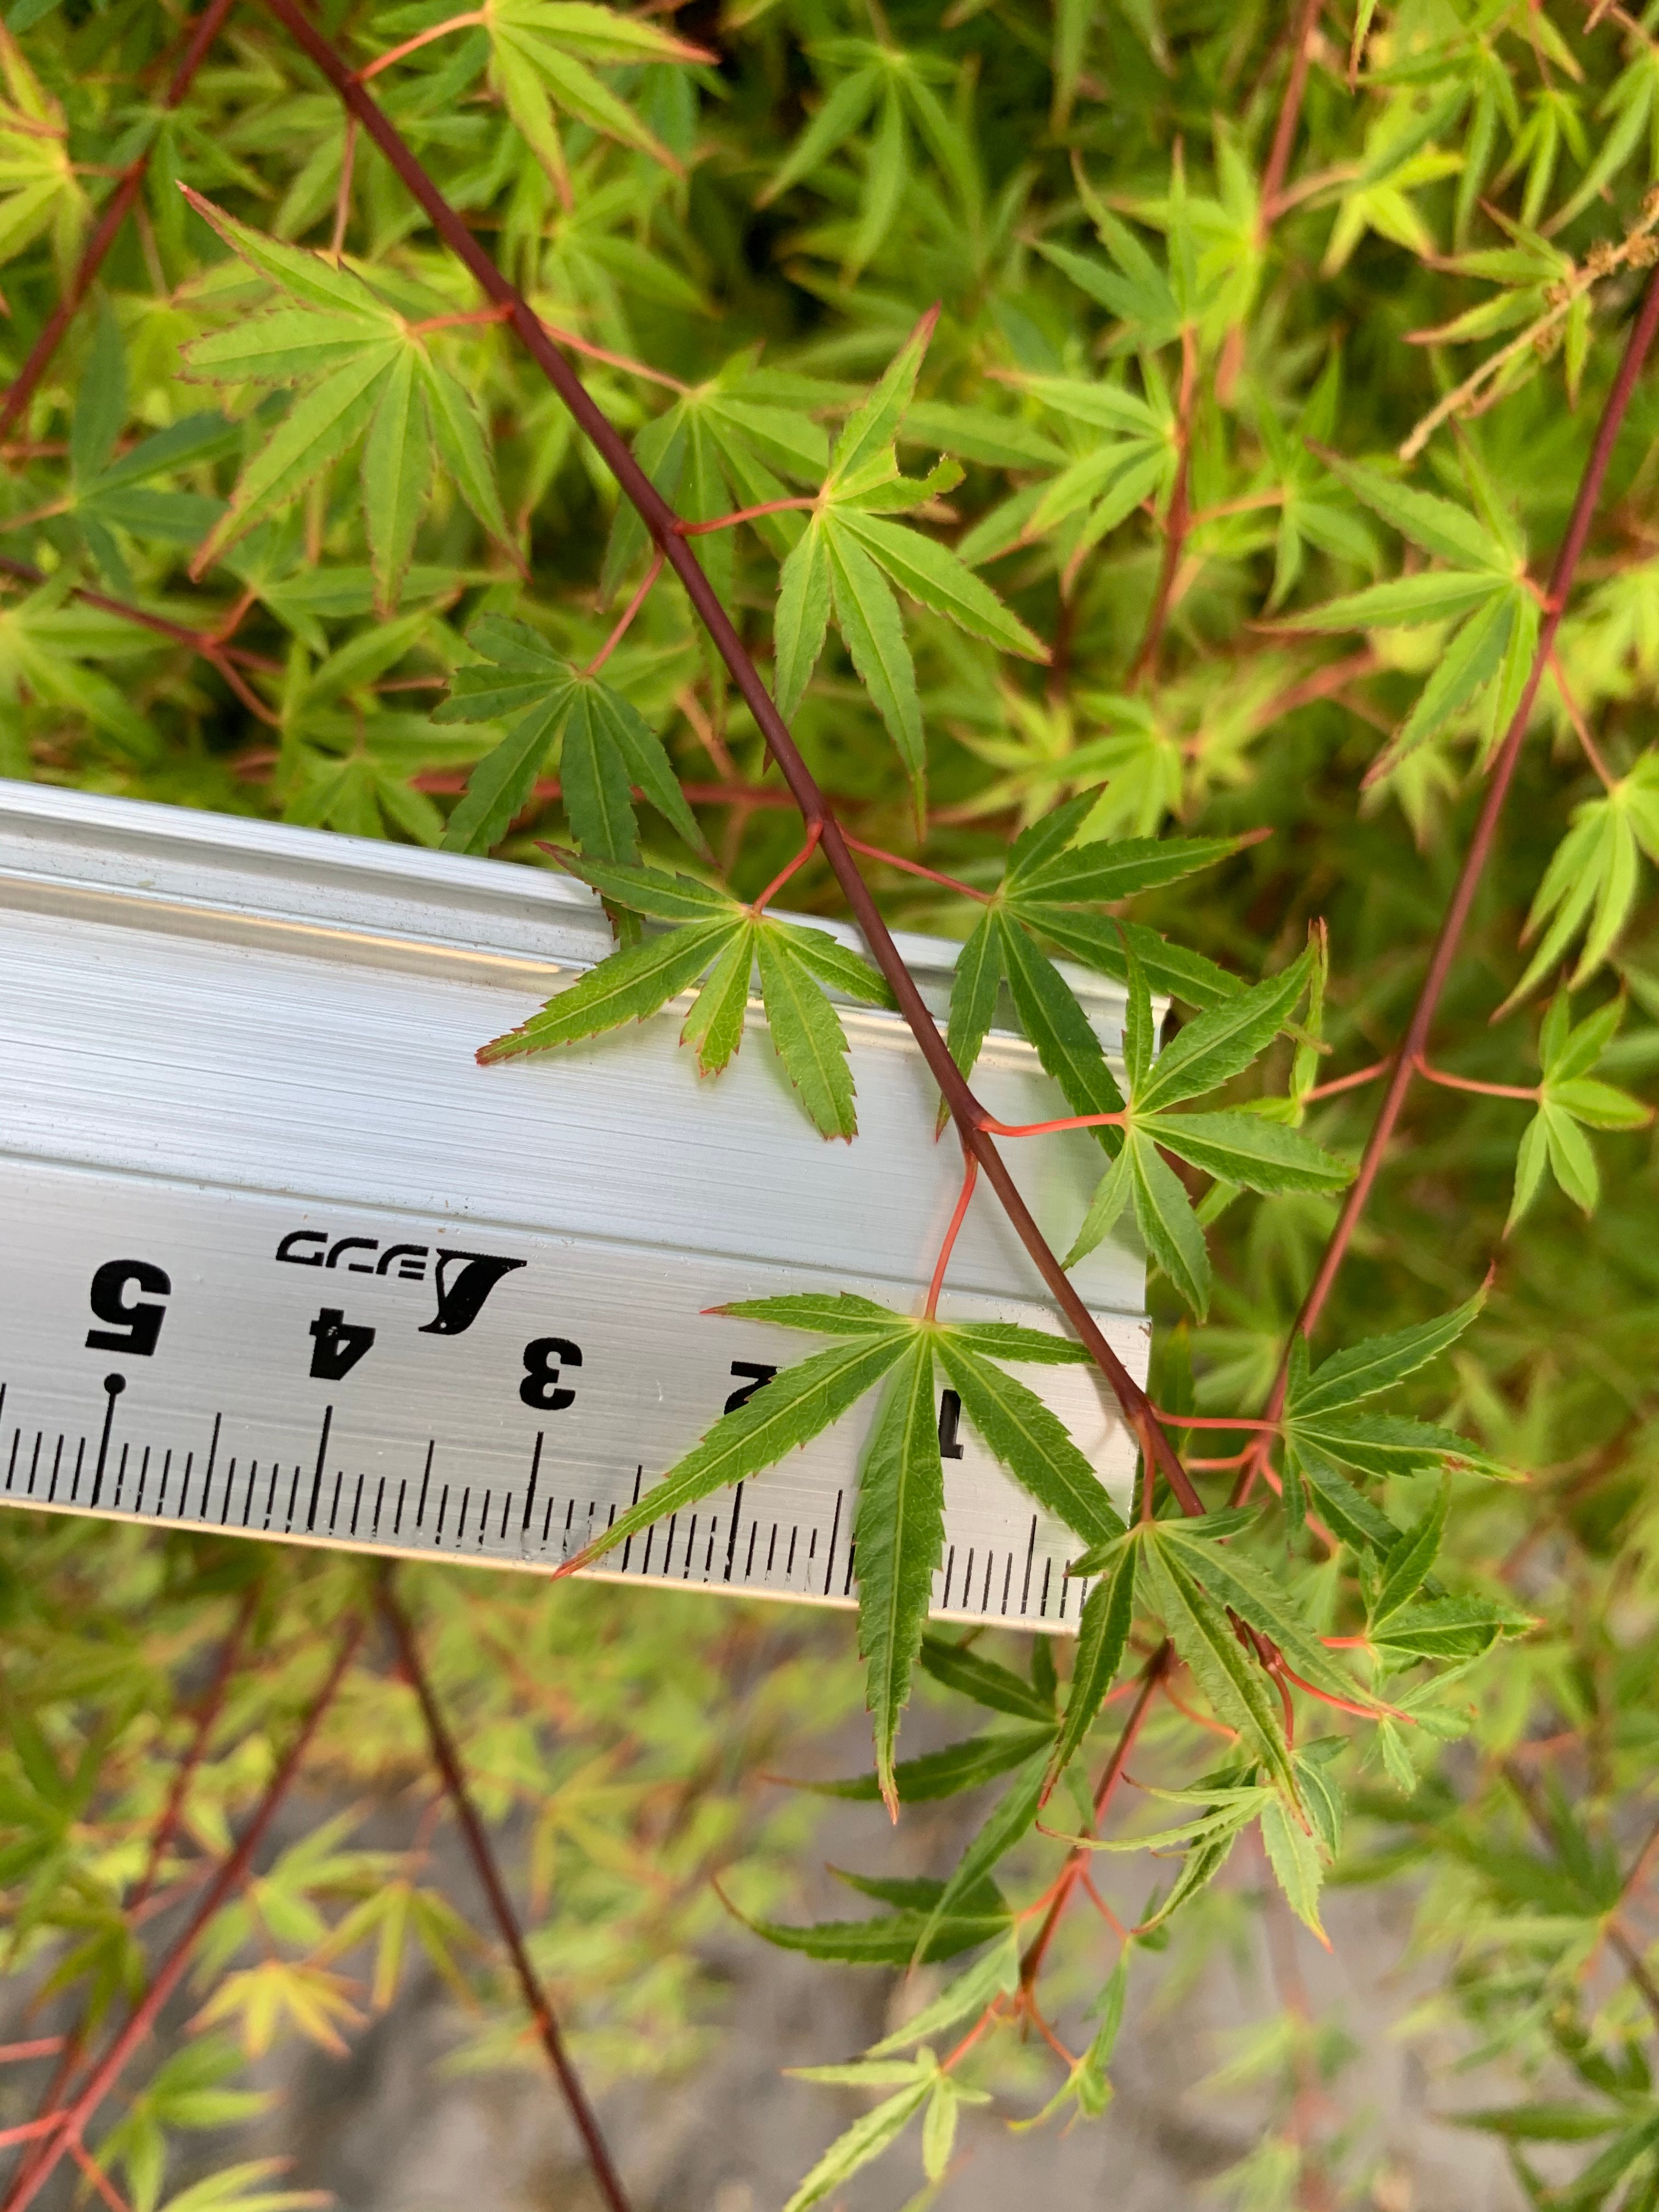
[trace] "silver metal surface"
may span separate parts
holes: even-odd
[[[760,1369],[801,1357],[814,1340],[706,1312],[724,1301],[805,1288],[853,1289],[906,1309],[919,1298],[957,1192],[957,1148],[932,1142],[936,1092],[898,1017],[846,1006],[861,1134],[851,1146],[818,1139],[792,1097],[757,1010],[734,1067],[709,1085],[676,1048],[679,1012],[560,1054],[481,1070],[472,1054],[610,949],[599,903],[570,879],[509,866],[22,785],[0,788],[0,1500],[534,1568],[554,1566],[667,1468]],[[787,1464],[636,1540],[603,1571],[846,1603],[855,1592],[848,1530],[866,1407]],[[940,1615],[1069,1626],[1081,1593],[1061,1572],[1079,1543],[1007,1481],[963,1423],[946,1469],[947,1547],[933,1595]],[[1060,1325],[993,1200],[979,1198],[957,1245],[942,1314]],[[1085,1368],[1025,1370],[1122,1503],[1133,1451],[1109,1395]],[[1009,1147],[1022,1188],[1050,1237],[1069,1243],[1102,1161],[1086,1136]],[[1128,1241],[1102,1246],[1076,1276],[1131,1371],[1145,1376],[1144,1261]],[[994,1030],[975,1079],[992,1111],[1014,1121],[1062,1111],[1024,1040]],[[945,1006],[955,945],[913,936],[900,942],[932,1005]],[[1109,1051],[1117,1050],[1122,1003],[1109,984],[1072,975]]]

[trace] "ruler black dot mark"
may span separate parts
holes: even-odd
[[[689,1580],[691,1571],[697,1521],[697,1516],[693,1515],[689,1527],[685,1556],[682,1576],[682,1579]]]
[[[955,1562],[955,1547],[953,1543],[948,1550],[943,1592],[939,1601],[941,1609],[948,1608]]]
[[[366,1476],[360,1473],[356,1486],[349,1528],[349,1534],[355,1537],[357,1532],[358,1521]]]
[[[732,1579],[738,1534],[738,1525],[744,1486],[740,1480],[735,1487],[723,1577],[729,1583]]]
[[[758,1534],[758,1522],[751,1524],[744,1573],[745,1582],[752,1578],[756,1544]]]
[[[441,1543],[447,1503],[448,1487],[447,1484],[441,1486],[440,1505],[434,1542]]]
[[[100,1504],[116,1402],[126,1386],[125,1376],[112,1374],[105,1376],[103,1386],[106,1397],[104,1419],[89,1504],[94,1510]]]
[[[250,1523],[257,1480],[258,1462],[255,1459],[250,1464],[241,1525],[246,1530]]]
[[[1028,1611],[1038,1522],[1037,1517],[1035,1514],[1032,1518],[1020,1604],[1020,1612],[1023,1617]]]
[[[1053,1559],[1045,1559],[1043,1577],[1039,1602],[1039,1618],[1047,1618],[1047,1609],[1053,1565]]]
[[[636,1466],[636,1473],[630,1501],[630,1507],[637,1504],[642,1479],[642,1465]],[[625,1542],[621,1565],[622,1571],[628,1571],[634,1535],[630,1534]]]
[[[825,1595],[830,1595],[842,1501],[843,1492],[838,1488],[834,1510],[823,1588]]]
[[[228,1465],[224,1484],[224,1491],[220,1516],[220,1526],[227,1525],[237,1464],[237,1458],[233,1455]]]
[[[416,1528],[423,1528],[423,1519],[436,1440],[429,1440],[427,1453],[416,1518]]]
[[[798,1523],[791,1528],[789,1546],[784,1572],[787,1578],[793,1574],[799,1535]]]
[[[152,1447],[145,1446],[141,1459],[137,1488],[131,1510],[136,1515],[142,1512]]]
[[[773,1568],[779,1530],[779,1525],[775,1522],[772,1526],[766,1562],[765,1571],[769,1576]]]
[[[533,1449],[528,1486],[526,1495],[520,1534],[527,1536],[531,1523],[532,1514],[538,1485],[540,1461],[544,1443],[544,1432],[538,1431]],[[503,1537],[506,1526],[504,1507]]]
[[[47,1497],[47,1503],[55,1502],[64,1441],[64,1437],[60,1432],[54,1450],[52,1473]],[[116,1499],[118,1504],[118,1488]]]
[[[464,1487],[457,1528],[454,1540],[458,1546],[464,1539],[470,1499],[470,1485]]]

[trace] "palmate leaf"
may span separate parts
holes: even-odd
[[[246,463],[228,506],[195,556],[197,574],[259,524],[289,506],[361,441],[362,489],[377,605],[385,612],[397,605],[434,477],[435,458],[487,531],[502,543],[509,540],[488,445],[474,403],[410,323],[349,270],[255,232],[186,187],[188,203],[236,254],[293,301],[193,341],[185,351],[185,376],[226,385],[299,385],[295,404]]]
[[[1042,1785],[1042,1798],[1047,1799],[1085,1741],[1117,1675],[1133,1623],[1135,1570],[1139,1547],[1127,1539],[1104,1568],[1085,1604],[1079,1623],[1073,1673],[1064,1716]]]
[[[1510,1233],[1538,1195],[1547,1168],[1566,1194],[1587,1213],[1594,1211],[1600,1196],[1599,1172],[1583,1127],[1628,1131],[1648,1125],[1653,1111],[1632,1094],[1596,1079],[1590,1073],[1615,1037],[1624,1013],[1623,1000],[1610,1001],[1575,1026],[1571,1024],[1569,994],[1562,991],[1551,1004],[1540,1032],[1540,1050],[1543,1068],[1536,1114],[1523,1133],[1518,1152],[1514,1191],[1505,1234]]]
[[[850,1886],[896,1908],[866,1920],[828,1922],[800,1928],[737,1914],[750,1929],[775,1946],[817,1958],[862,1964],[908,1966],[915,1956],[917,1942],[942,1892],[943,1883],[930,1879],[880,1880],[842,1875]],[[927,1959],[938,1961],[1004,1937],[1011,1924],[1012,1915],[994,1884],[988,1881],[939,1923],[928,1942]]]
[[[866,1705],[874,1723],[877,1779],[891,1816],[898,1817],[893,1749],[926,1620],[934,1572],[944,1555],[944,1496],[932,1342],[924,1333],[915,1336],[889,1382],[861,1465],[854,1526],[859,1589],[859,1650],[866,1664]]]
[[[1146,1598],[1162,1614],[1167,1632],[1219,1718],[1236,1729],[1277,1782],[1294,1794],[1294,1777],[1277,1699],[1254,1651],[1244,1650],[1221,1607],[1195,1579],[1182,1554],[1166,1549],[1154,1536],[1143,1540],[1142,1574]]]
[[[1391,1388],[1443,1353],[1461,1338],[1483,1310],[1487,1292],[1485,1285],[1467,1301],[1444,1316],[1379,1337],[1369,1339],[1331,1355],[1298,1384],[1293,1378],[1286,1409],[1291,1418],[1329,1414]]]
[[[637,833],[631,793],[635,787],[693,848],[706,853],[707,847],[660,740],[623,695],[562,659],[526,623],[491,615],[474,624],[467,641],[485,660],[458,669],[449,697],[433,714],[439,725],[519,717],[501,744],[478,764],[446,831],[445,846],[455,850],[488,852],[530,800],[536,780],[550,764],[556,741],[566,811],[585,854],[602,861],[634,862],[637,858]]]
[[[595,74],[596,67],[618,64],[709,62],[715,57],[672,35],[654,23],[581,0],[489,0],[483,12],[502,96],[513,120],[556,183],[568,195],[568,169],[555,118],[555,110],[678,171],[680,165],[635,112]]]
[[[914,1759],[896,1762],[892,1778],[897,1798],[902,1803],[939,1800],[975,1789],[1030,1759],[1039,1751],[1046,1753],[1053,1741],[1055,1722],[1051,1712],[1043,1723],[1018,1729],[990,1731]],[[882,1796],[878,1778],[874,1773],[830,1782],[797,1782],[796,1786],[815,1794],[860,1802],[875,1802]],[[933,1639],[923,1638],[921,1661],[925,1671],[938,1677],[938,1670],[927,1662],[927,1651]]]
[[[940,1363],[960,1398],[963,1412],[988,1447],[1030,1497],[1091,1545],[1108,1541],[1122,1532],[1123,1522],[1085,1456],[1073,1441],[1061,1421],[1030,1389],[980,1353],[957,1330],[939,1330],[936,1343]]]
[[[846,1036],[825,987],[866,1004],[890,1004],[889,986],[868,964],[825,933],[761,915],[719,890],[626,861],[612,862],[548,848],[563,865],[591,884],[613,905],[671,926],[669,934],[611,955],[520,1027],[481,1048],[484,1062],[573,1042],[653,1013],[705,974],[708,976],[683,1027],[680,1041],[694,1047],[702,1075],[721,1073],[738,1049],[746,1023],[751,973],[758,969],[763,1011],[775,1048],[805,1109],[823,1136],[850,1139],[857,1130]]]

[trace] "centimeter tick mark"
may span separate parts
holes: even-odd
[[[116,1400],[127,1387],[125,1376],[112,1374],[105,1377],[103,1387],[106,1395],[106,1402],[89,1504],[94,1510],[100,1504],[114,1414]]]

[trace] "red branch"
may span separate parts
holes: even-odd
[[[1262,173],[1259,200],[1260,237],[1264,238],[1277,217],[1304,98],[1312,45],[1323,0],[1303,0],[1291,35],[1291,66],[1267,160]]]
[[[1040,1229],[982,1123],[985,1116],[896,947],[825,799],[675,514],[522,295],[507,281],[331,41],[294,0],[263,0],[267,8],[329,82],[447,245],[494,302],[604,460],[681,583],[757,723],[808,827],[819,826],[822,848],[878,968],[889,982],[967,1147],[975,1156],[1025,1249],[1080,1341],[1106,1376],[1130,1426],[1188,1512],[1201,1513],[1203,1504],[1140,1389],[1118,1357]]]
[[[160,2011],[185,1972],[198,1944],[226,1902],[240,1887],[264,1834],[295,1778],[303,1758],[362,1639],[362,1622],[354,1618],[346,1628],[326,1678],[265,1790],[238,1844],[219,1868],[185,1928],[157,1967],[144,1994],[62,2117],[40,2159],[16,2190],[15,2212],[24,2212],[65,2154],[71,2154],[90,2119],[152,2027]]]
[[[611,2212],[629,2212],[629,2202],[599,2124],[571,2062],[549,1999],[538,1977],[484,1829],[468,1792],[457,1754],[423,1667],[410,1622],[394,1598],[389,1576],[380,1584],[379,1601],[381,1613],[396,1643],[401,1663],[420,1705],[434,1758],[522,1992],[584,2145],[593,2174]]]
[[[1429,1042],[1432,1023],[1492,853],[1537,694],[1594,519],[1617,440],[1659,325],[1659,274],[1650,277],[1602,412],[1566,530],[1553,565],[1535,653],[1526,685],[1492,765],[1477,824],[1443,921],[1404,1036],[1393,1057],[1388,1088],[1367,1139],[1358,1170],[1285,1347],[1263,1413],[1275,1420],[1284,1407],[1291,1344],[1297,1334],[1310,1337],[1331,1294]],[[1248,1498],[1259,1460],[1242,1475],[1235,1496]]]
[[[27,404],[56,352],[73,318],[92,285],[142,187],[148,167],[150,150],[148,147],[125,169],[99,218],[71,278],[58,301],[13,383],[0,401],[0,437],[3,437]],[[161,106],[169,111],[179,106],[228,13],[234,0],[212,0],[196,21],[188,43],[164,94]]]

